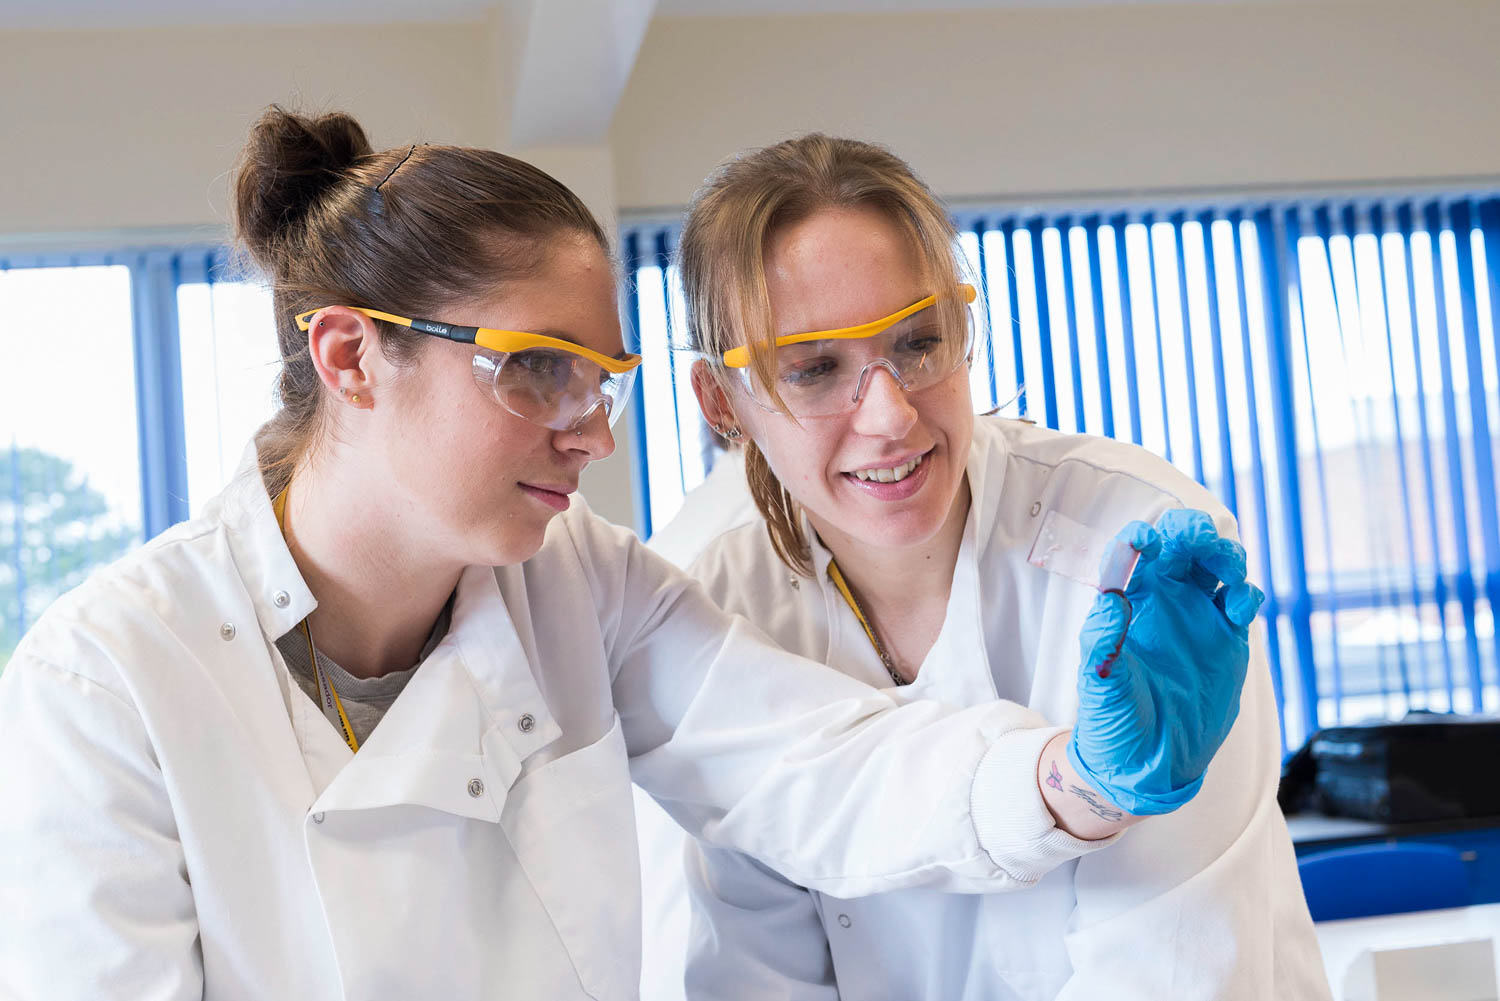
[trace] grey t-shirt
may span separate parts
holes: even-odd
[[[358,742],[362,745],[426,658],[446,634],[450,623],[452,602],[450,598],[413,667],[374,678],[358,678],[348,673],[321,651],[316,651],[319,669],[331,680]],[[276,643],[293,677],[304,692],[321,709],[321,700],[310,660],[306,636],[300,626],[279,638]],[[340,725],[330,720],[337,730]]]

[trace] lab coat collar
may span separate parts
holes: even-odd
[[[1000,508],[1009,456],[1009,444],[1000,418],[980,416],[975,418],[967,470],[971,495],[971,518],[978,540],[986,540],[992,537]]]
[[[290,552],[281,531],[259,470],[257,444],[253,440],[246,446],[234,476],[215,502],[228,532],[229,545],[238,571],[250,597],[261,631],[272,642],[288,632],[312,612],[317,604]]]
[[[557,739],[562,732],[544,701],[492,567],[471,566],[460,577],[448,634],[428,657],[356,756],[340,745],[328,753],[346,762],[319,797],[313,810],[364,809],[404,803],[424,805],[456,814],[495,821],[525,759]],[[257,448],[251,441],[232,480],[215,502],[228,532],[231,551],[268,645],[294,628],[318,606],[286,544],[259,471]],[[315,709],[304,718],[320,737],[339,741]]]
[[[542,695],[491,567],[471,566],[464,571],[457,588],[449,632],[426,659],[357,754],[343,750],[348,762],[319,797],[313,810],[348,810],[414,804],[478,820],[498,822],[510,788],[520,775],[525,760],[557,739],[562,733]]]

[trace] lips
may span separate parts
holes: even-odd
[[[569,495],[577,489],[576,485],[560,484],[539,484],[519,483],[521,490],[529,496],[559,512],[567,510],[571,503]]]
[[[929,474],[933,449],[910,456],[881,461],[879,465],[868,466],[841,474],[847,483],[868,496],[885,501],[903,500],[916,494],[924,484]]]
[[[869,467],[853,471],[849,474],[862,481],[887,483],[899,482],[912,474],[915,470],[926,458],[928,453],[925,452],[900,462],[894,462],[887,466]]]

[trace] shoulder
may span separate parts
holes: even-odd
[[[596,514],[581,497],[575,494],[570,508],[552,520],[539,551],[522,565],[522,572],[538,586],[544,586],[555,595],[557,587],[581,580],[592,591],[595,603],[612,602],[628,589],[634,592],[653,591],[683,578],[682,571],[646,546],[633,529],[613,523]]]
[[[727,611],[741,614],[755,622],[765,624],[774,612],[785,612],[787,591],[813,587],[812,583],[788,567],[776,553],[764,521],[758,518],[721,533],[708,544],[688,568],[688,574],[700,582],[716,602]]]
[[[1233,519],[1219,498],[1177,467],[1145,448],[1126,442],[1090,435],[1060,432],[1019,421],[983,418],[977,422],[976,439],[983,435],[982,444],[993,460],[1004,456],[1005,479],[1038,482],[1050,495],[1065,494],[1117,505],[1125,512],[1150,512],[1178,506],[1207,511],[1222,528],[1233,526]]]
[[[29,629],[16,649],[10,669],[34,660],[63,673],[81,677],[128,701],[134,671],[191,642],[191,634],[207,621],[217,630],[219,622],[211,613],[201,615],[204,602],[213,603],[229,584],[237,593],[244,591],[223,536],[223,525],[216,517],[207,516],[179,524],[110,564],[96,569],[78,586],[58,597]]]

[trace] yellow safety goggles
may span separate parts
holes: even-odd
[[[474,356],[473,373],[476,381],[510,412],[556,431],[578,427],[600,406],[605,408],[611,426],[622,412],[642,358],[634,353],[615,358],[565,340],[540,334],[452,324],[406,317],[363,307],[346,307],[364,315],[460,343],[471,343],[480,349]],[[319,308],[296,314],[295,321],[300,330],[308,330]]]
[[[834,339],[858,339],[870,337],[882,332],[910,316],[935,304],[938,297],[932,294],[901,310],[882,318],[859,325],[828,330],[796,333],[780,336],[773,341],[777,348],[812,341]],[[723,364],[731,368],[744,368],[750,365],[750,348],[743,345],[722,353]],[[966,303],[973,303],[977,295],[975,288],[967,284],[960,284],[958,288]]]
[[[776,347],[772,376],[783,406],[776,406],[748,370],[752,354],[746,345],[722,353],[725,366],[738,370],[753,399],[765,409],[801,417],[830,416],[856,408],[875,368],[885,368],[906,392],[916,392],[944,380],[966,362],[973,347],[973,323],[965,322],[960,329],[936,307],[939,296],[931,295],[885,317],[856,326],[783,335],[773,340]],[[972,303],[978,295],[972,285],[962,284],[957,287],[965,303]]]

